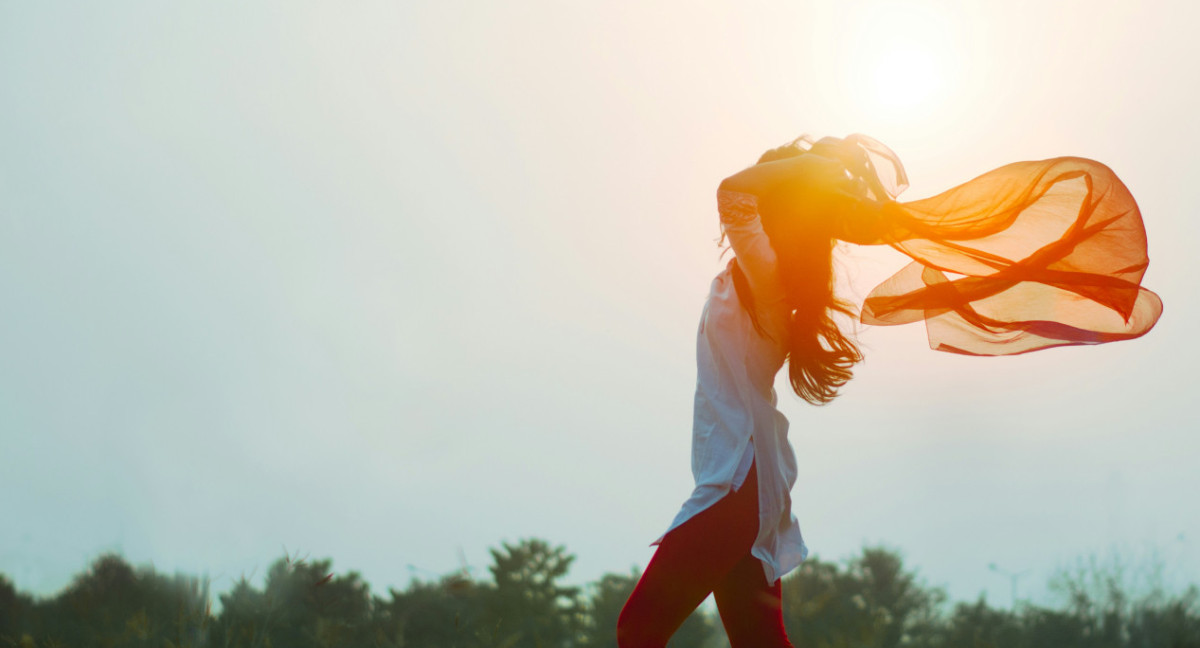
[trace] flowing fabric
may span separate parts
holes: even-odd
[[[931,349],[970,355],[1011,355],[1064,345],[1097,344],[1140,337],[1150,330],[1163,312],[1160,297],[1140,285],[1148,264],[1146,233],[1139,209],[1131,193],[1110,168],[1097,161],[1073,156],[1007,164],[930,198],[903,203],[893,200],[908,184],[900,160],[883,144],[859,134],[829,142],[846,161],[850,176],[866,187],[839,238],[861,244],[888,244],[914,261],[871,291],[864,301],[860,320],[865,324],[894,325],[925,320]],[[812,145],[812,152],[820,150],[823,140]]]

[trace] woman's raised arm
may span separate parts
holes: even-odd
[[[721,190],[752,194],[763,200],[768,200],[779,208],[800,213],[827,210],[831,208],[845,208],[847,200],[857,200],[854,183],[841,162],[809,152],[801,155],[754,165],[724,179],[719,185]]]

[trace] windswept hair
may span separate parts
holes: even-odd
[[[776,253],[779,272],[791,313],[788,320],[786,344],[790,385],[799,397],[814,405],[823,405],[833,401],[842,386],[852,378],[854,365],[863,359],[856,341],[838,326],[834,319],[835,312],[854,318],[858,315],[853,304],[837,298],[834,293],[833,251],[836,244],[834,214],[793,214],[767,200],[759,200],[759,211],[764,231]],[[758,332],[766,336],[755,313],[753,293],[735,258],[732,273],[736,292]],[[767,162],[807,154],[811,140],[802,139],[764,153],[757,163]]]

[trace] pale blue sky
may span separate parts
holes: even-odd
[[[52,595],[102,551],[119,550],[133,563],[212,576],[217,593],[289,551],[333,559],[335,571],[359,570],[378,593],[458,568],[458,549],[483,578],[492,546],[536,535],[577,553],[572,579],[581,583],[643,564],[690,489],[689,448],[695,324],[718,259],[714,186],[766,149],[800,134],[868,133],[890,144],[908,165],[912,198],[930,195],[1009,161],[1079,154],[1111,165],[1137,197],[1149,229],[1151,265],[1145,281],[1167,305],[1159,326],[1142,340],[999,359],[964,358],[930,352],[919,326],[863,332],[868,359],[836,404],[815,410],[779,388],[801,468],[793,507],[813,553],[835,560],[882,541],[952,596],[1008,602],[1008,582],[986,565],[1030,571],[1021,587],[1049,603],[1044,584],[1055,568],[1089,554],[1162,555],[1176,584],[1200,581],[1200,472],[1193,323],[1200,317],[1190,246],[1200,235],[1194,211],[1200,47],[1192,33],[1200,12],[1185,2],[834,2],[642,3],[514,2],[0,3],[0,570],[25,591]],[[849,249],[844,256],[846,293],[859,296],[902,264],[894,252]]]

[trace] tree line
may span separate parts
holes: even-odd
[[[614,648],[617,615],[641,574],[637,571],[607,575],[584,587],[565,584],[574,555],[542,539],[526,539],[491,549],[490,579],[476,579],[465,571],[427,580],[413,579],[404,590],[389,588],[386,596],[373,595],[358,573],[334,574],[331,560],[299,560],[286,555],[271,566],[260,590],[243,578],[220,597],[221,613],[211,612],[208,581],[185,575],[166,576],[146,567],[136,569],[115,553],[102,555],[55,597],[37,599],[19,591],[0,573],[0,647],[39,648],[338,648]],[[796,648],[1200,648],[1200,593],[1195,586],[1171,595],[1158,586],[1141,593],[1129,592],[1118,571],[1095,568],[1057,575],[1052,585],[1065,599],[1058,609],[1023,603],[1015,609],[993,608],[984,598],[950,605],[943,589],[924,585],[893,550],[871,546],[853,558],[837,563],[811,558],[783,579],[784,622]],[[729,646],[717,616],[703,607],[694,612],[670,643],[677,648],[720,648]]]

